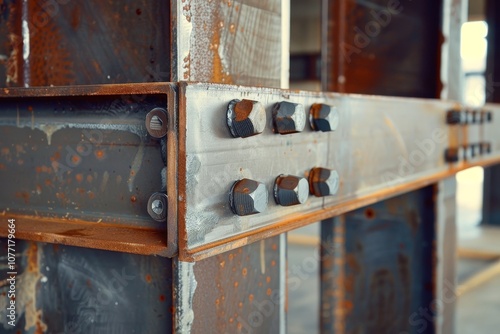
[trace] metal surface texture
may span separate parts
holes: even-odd
[[[169,85],[144,84],[140,85],[118,85],[107,87],[98,86],[55,88],[11,88],[0,91],[0,102],[2,110],[0,117],[1,139],[0,173],[3,185],[0,198],[3,208],[0,214],[4,217],[17,218],[19,236],[32,240],[52,242],[135,253],[173,255],[176,251],[177,226],[176,221],[176,200],[170,200],[168,206],[171,212],[168,216],[169,223],[154,221],[148,213],[148,200],[152,194],[163,189],[168,190],[175,198],[176,184],[175,171],[176,161],[175,116],[176,108],[175,86]],[[160,142],[147,134],[145,122],[147,113],[155,107],[167,108],[169,117],[168,164],[164,161]],[[166,165],[170,172],[162,178],[162,170]],[[6,226],[2,225],[0,233],[6,235]]]
[[[303,92],[193,83],[180,85],[180,150],[186,152],[185,161],[180,161],[181,182],[179,191],[181,196],[179,218],[181,241],[181,258],[196,259],[215,254],[225,249],[240,246],[263,237],[280,233],[320,219],[333,216],[437,181],[473,165],[492,164],[500,158],[500,138],[495,129],[500,111],[494,104],[485,108],[493,113],[493,122],[451,126],[446,124],[447,111],[462,108],[458,103],[435,100],[397,98]],[[304,205],[285,207],[270,202],[266,211],[252,216],[238,217],[229,208],[227,195],[233,183],[246,177],[266,184],[271,198],[275,179],[282,173],[306,177],[312,167],[333,168],[339,173],[340,185],[336,195],[320,198],[311,196]],[[290,101],[308,107],[315,103],[326,103],[338,107],[339,123],[336,131],[324,133],[314,131],[307,126],[302,133],[280,135],[273,132],[272,111],[275,104],[282,101]],[[267,110],[267,127],[263,133],[247,138],[233,138],[225,123],[225,112],[229,101],[245,98],[261,102]],[[491,142],[493,153],[480,155],[466,161],[462,158],[455,164],[446,164],[444,153],[447,148],[461,148],[477,142]]]
[[[349,213],[337,219],[323,222],[322,229],[322,253],[323,257],[321,274],[322,286],[321,320],[322,333],[434,333],[435,273],[436,268],[435,255],[436,228],[434,224],[436,211],[432,199],[436,190],[433,185]]]
[[[5,295],[9,289],[6,282],[8,268],[4,267],[0,270],[0,317],[0,332],[7,334],[28,333],[32,334],[51,333],[161,333],[170,332],[172,327],[172,260],[162,257],[146,256],[42,243],[27,242],[19,240],[16,245],[17,257],[17,320],[15,328],[7,324],[6,310],[8,299]],[[7,246],[6,239],[0,239],[0,247],[4,250]],[[144,319],[155,319],[148,322]],[[146,307],[136,307],[142,304]]]
[[[387,0],[345,0],[333,1],[323,0],[323,13],[326,17],[323,27],[322,61],[325,74],[322,78],[324,90],[349,93],[432,98],[438,96],[441,90],[440,81],[440,47],[444,40],[440,27],[443,1],[428,2],[403,0],[399,1]]]
[[[7,134],[2,145],[2,173],[8,181],[2,192],[5,213],[20,216],[21,234],[32,240],[57,242],[82,246],[87,238],[91,247],[171,256],[176,253],[177,223],[180,227],[181,259],[196,260],[329,217],[435,182],[470,166],[492,164],[500,159],[500,135],[495,129],[500,120],[500,106],[492,104],[476,114],[492,115],[492,120],[463,124],[447,124],[448,111],[455,110],[464,115],[473,115],[456,103],[445,101],[306,92],[212,84],[180,83],[178,111],[175,96],[176,84],[146,84],[140,87],[127,85],[107,87],[5,89],[1,95],[3,132]],[[263,183],[270,199],[274,197],[274,182],[280,174],[309,178],[310,171],[317,167],[332,169],[339,175],[338,191],[332,196],[302,198],[289,205],[271,201],[255,215],[239,217],[231,210],[228,196],[234,182],[247,178]],[[299,105],[304,118],[314,103],[325,103],[337,109],[339,125],[335,131],[317,132],[307,125],[301,133],[276,134],[272,119],[274,106],[285,100]],[[266,127],[262,133],[246,138],[233,138],[226,122],[227,105],[235,98],[259,101],[266,111]],[[146,114],[156,107],[164,107],[168,113],[167,148],[146,132]],[[168,195],[167,227],[154,221],[147,212],[149,196],[164,188]],[[107,236],[97,237],[101,228],[120,231],[111,245]],[[458,163],[445,163],[446,149],[457,149]],[[105,163],[114,153],[130,162],[113,166]],[[491,151],[473,156],[466,153],[488,143]],[[116,182],[116,198],[103,191],[110,181]],[[161,156],[169,156],[164,180],[161,174],[164,165]],[[141,239],[128,239],[127,235],[138,229]],[[43,224],[41,229],[29,222],[28,215]],[[135,93],[142,93],[140,103],[134,103]],[[36,158],[26,161],[25,155],[32,151]],[[34,177],[21,177],[20,170],[25,170]],[[28,143],[14,140],[32,135]],[[159,232],[168,230],[166,239],[161,238]],[[96,121],[95,115],[107,116],[104,120]],[[60,122],[59,113],[68,117]],[[41,102],[32,98],[43,95]],[[127,242],[137,244],[130,248]]]
[[[170,58],[166,56],[170,51],[169,25],[170,19],[170,11],[169,2],[160,0],[118,1],[107,0],[103,1],[37,0],[22,1],[16,0],[6,0],[1,3],[0,14],[0,81],[10,87],[78,85],[89,84],[112,84],[134,82],[170,81]]]
[[[271,238],[194,263],[177,261],[174,268],[174,272],[177,279],[174,286],[175,316],[175,333],[285,333],[286,324],[285,317],[287,299],[286,284],[286,246],[285,235]]]
[[[485,78],[486,80],[485,95],[487,102],[500,103],[500,89],[497,88],[500,81],[500,64],[499,60],[500,40],[500,26],[498,22],[500,21],[500,5],[499,1],[489,0],[486,3],[486,21],[488,25],[488,34],[487,38],[489,46],[487,50],[487,66]],[[485,168],[484,173],[484,182],[482,220],[481,223],[487,225],[500,225],[500,188],[497,186],[500,181],[500,165]]]
[[[173,0],[172,5],[173,23],[172,21],[174,46],[172,54],[173,64],[173,74],[172,81],[196,81],[248,85],[259,85],[269,87],[282,87],[284,83],[289,81],[282,79],[282,72],[289,70],[287,64],[288,50],[283,52],[286,34],[282,27],[289,18],[281,12],[288,1],[274,0],[268,1],[246,0],[223,1],[183,0]]]

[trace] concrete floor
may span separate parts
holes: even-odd
[[[458,239],[459,247],[471,250],[492,252],[500,254],[500,228],[484,227],[477,226],[481,219],[482,187],[482,169],[474,169],[466,173],[460,174],[457,179],[458,183],[457,195]],[[495,334],[500,333],[500,274],[487,282],[461,295],[458,300],[456,315],[456,334]],[[287,332],[291,334],[312,333],[318,332],[319,324],[318,318],[319,310],[319,268],[317,270],[307,271],[300,285],[294,291],[289,291],[288,326]],[[495,260],[462,258],[457,265],[457,280],[460,285],[479,272],[489,267]],[[304,259],[314,256],[315,247],[289,243],[288,253],[289,269],[292,276],[295,269],[299,271]],[[291,236],[319,237],[319,224],[314,224],[300,230],[292,232]]]

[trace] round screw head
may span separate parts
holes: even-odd
[[[322,197],[334,195],[336,194],[339,188],[339,176],[337,171],[324,168],[314,168],[309,172],[309,177],[310,193],[317,197]]]
[[[158,192],[152,194],[149,199],[148,202],[147,210],[150,216],[156,221],[161,222],[165,222],[166,220],[168,209],[168,199],[167,195],[163,193]]]
[[[281,175],[276,178],[274,188],[274,194],[275,200],[278,205],[285,206],[291,206],[305,203],[307,201],[309,192],[309,186],[308,181],[304,178],[299,177],[290,175]]]
[[[305,126],[306,118],[305,114],[305,110],[302,104],[295,103],[283,101],[274,105],[273,112],[273,122],[275,132],[282,134],[289,134],[303,131]]]
[[[339,115],[337,107],[325,104],[312,104],[310,111],[309,119],[312,130],[325,132],[334,131],[337,129],[339,122]]]
[[[256,135],[261,133],[264,131],[266,124],[266,114],[264,106],[258,101],[247,100],[232,100],[229,104],[227,110],[227,119],[226,119],[231,135],[236,138],[244,138]]]
[[[149,112],[146,116],[146,127],[148,132],[152,137],[157,138],[163,138],[167,133],[168,128],[167,127],[167,113],[165,109],[159,108],[155,108]]]
[[[243,179],[234,183],[230,191],[229,200],[231,209],[236,215],[243,216],[251,215],[263,212],[266,210],[268,202],[268,192],[264,184],[250,179]]]

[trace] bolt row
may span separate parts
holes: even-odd
[[[312,168],[307,179],[299,176],[281,174],[275,180],[273,188],[273,193],[276,204],[283,206],[291,206],[303,204],[307,201],[309,194],[319,197],[331,196],[336,194],[339,188],[339,176],[336,171],[324,168]],[[265,184],[257,181],[245,178],[234,183],[231,188],[229,194],[229,202],[231,210],[236,214],[240,216],[246,216],[264,212],[268,205],[268,191]]]
[[[243,99],[243,100],[236,99],[229,102],[227,109],[226,118],[227,125],[232,136],[236,138],[245,138],[257,135],[263,132],[266,126],[266,112],[263,104],[257,101]],[[306,122],[306,114],[304,106],[302,104],[285,101],[274,104],[272,111],[273,123],[274,132],[283,135],[300,132],[304,130]],[[311,128],[315,131],[329,132],[337,129],[339,121],[339,116],[337,107],[321,103],[311,105],[309,112],[309,121]]]
[[[491,143],[485,142],[480,143],[464,145],[460,147],[456,148],[449,148],[445,150],[445,161],[451,163],[455,163],[462,159],[466,161],[470,160],[478,156],[492,153],[491,152]]]
[[[447,124],[452,125],[461,125],[478,124],[489,123],[493,121],[493,116],[491,111],[479,110],[449,110],[446,116],[446,120]]]

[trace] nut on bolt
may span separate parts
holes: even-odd
[[[337,107],[325,104],[313,104],[310,109],[309,119],[312,130],[325,132],[334,131],[337,129],[339,122],[339,115]]]
[[[275,131],[281,134],[289,134],[303,131],[305,126],[306,120],[304,105],[295,103],[283,101],[274,105],[273,112],[273,124]]]
[[[235,99],[230,102],[227,109],[227,119],[226,119],[228,127],[232,136],[236,138],[244,138],[256,135],[261,133],[264,131],[266,124],[266,114],[264,106],[259,101],[245,100],[247,99],[239,100]]]
[[[161,108],[155,108],[149,112],[146,116],[146,127],[148,132],[152,137],[157,138],[163,138],[167,133],[168,128],[167,127],[167,113],[165,109]]]
[[[160,222],[165,222],[166,220],[168,209],[168,199],[167,195],[163,193],[158,192],[152,194],[149,199],[148,202],[147,210],[149,214],[155,221]]]
[[[231,210],[236,214],[240,216],[246,216],[264,212],[268,203],[268,192],[264,184],[250,179],[243,179],[234,183],[230,191],[229,199]]]
[[[285,206],[291,206],[305,203],[307,201],[309,192],[309,185],[307,179],[296,176],[288,175],[281,175],[276,178],[274,186],[274,194],[275,200],[278,205]]]
[[[337,171],[324,168],[312,168],[309,174],[309,179],[310,193],[317,197],[322,197],[334,195],[336,194],[339,188],[339,176]]]

